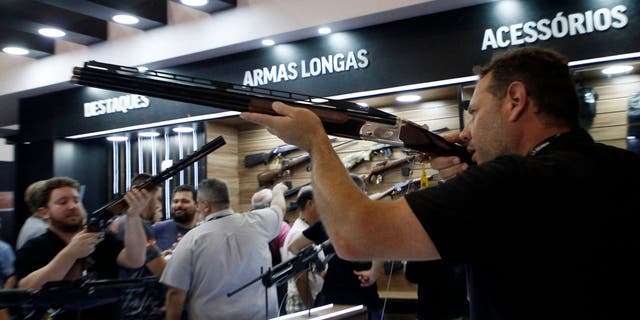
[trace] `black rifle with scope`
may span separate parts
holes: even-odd
[[[319,270],[322,270],[328,261],[335,255],[330,240],[327,240],[318,246],[314,245],[309,245],[301,250],[293,257],[269,269],[254,279],[248,282],[239,288],[227,294],[228,298],[256,282],[261,281],[264,287],[268,288],[274,285],[280,286],[293,276],[314,266]],[[325,250],[326,257],[321,261],[317,254]]]
[[[272,102],[279,101],[295,106],[306,108],[314,112],[321,119],[328,134],[352,139],[367,140],[405,147],[434,156],[457,156],[464,162],[471,162],[470,155],[463,146],[453,143],[415,123],[377,109],[363,106],[348,101],[331,99],[257,87],[248,86],[151,70],[141,71],[134,67],[121,66],[93,61],[88,61],[81,67],[75,67],[70,81],[74,84],[145,95],[203,105],[241,112],[252,112],[276,115],[272,108]]]

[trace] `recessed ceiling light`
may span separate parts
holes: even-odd
[[[120,15],[116,15],[112,17],[113,21],[114,21],[121,24],[130,25],[137,24],[139,21],[139,19],[131,15],[122,14]]]
[[[137,68],[139,72],[144,72],[148,70],[148,68],[143,66],[140,66],[138,67]]]
[[[115,142],[121,142],[126,141],[129,139],[125,136],[110,136],[106,138],[108,141]]]
[[[271,39],[266,39],[262,40],[262,45],[265,46],[273,46],[275,43],[275,41]]]
[[[324,35],[328,34],[332,32],[331,28],[327,27],[320,27],[318,30],[318,32],[319,34]]]
[[[614,66],[608,67],[602,70],[602,73],[609,75],[613,75],[618,74],[627,73],[633,70],[633,66],[627,65],[616,65]]]
[[[14,55],[26,55],[30,52],[27,49],[19,47],[5,47],[4,49],[3,47],[3,52]]]
[[[161,134],[160,133],[153,131],[148,131],[146,132],[142,132],[138,133],[138,136],[143,137],[157,137]]]
[[[173,132],[180,133],[189,133],[193,132],[193,128],[189,127],[188,127],[180,126],[182,127],[177,127],[172,129]]]
[[[408,102],[416,102],[422,99],[421,98],[421,97],[417,95],[403,95],[396,97],[396,101],[405,103]]]
[[[39,34],[40,34],[47,37],[56,38],[62,37],[66,35],[67,34],[63,31],[59,29],[55,28],[42,28],[38,30]]]
[[[188,6],[197,7],[206,5],[208,2],[208,0],[181,0],[181,3]]]

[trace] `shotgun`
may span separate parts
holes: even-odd
[[[128,67],[88,60],[82,67],[74,67],[70,81],[74,84],[145,95],[214,107],[241,112],[253,112],[276,115],[271,106],[273,102],[280,101],[294,106],[306,108],[317,114],[321,120],[327,133],[331,135],[353,139],[366,140],[410,148],[432,156],[458,156],[462,161],[470,163],[471,158],[465,147],[451,142],[415,123],[375,108],[365,107],[349,101],[331,99],[257,87],[248,86],[151,70],[140,71],[137,67]]]
[[[310,154],[306,153],[284,162],[279,168],[267,170],[260,173],[257,176],[258,183],[260,187],[271,185],[277,179],[281,177],[289,170],[299,165],[307,162],[311,159]],[[337,148],[346,144],[353,142],[355,140],[348,140],[334,145],[334,148]]]
[[[274,157],[283,156],[288,154],[299,150],[300,149],[296,146],[288,144],[284,144],[274,148],[268,152],[249,154],[244,157],[244,164],[245,168],[253,167],[259,164],[267,165]],[[336,138],[329,138],[332,142],[336,141]]]
[[[419,177],[417,178],[411,178],[401,182],[396,183],[395,185],[387,189],[380,192],[369,195],[369,198],[373,200],[379,200],[389,195],[393,197],[398,194],[403,193],[403,194],[410,189],[415,186],[420,187],[421,178]],[[430,181],[434,180],[439,174],[435,173],[426,178]]]
[[[284,144],[277,147],[268,152],[258,153],[246,155],[244,159],[244,164],[245,168],[253,167],[259,164],[267,164],[276,156],[281,155],[285,155],[295,151],[299,150],[299,148],[293,145],[288,144]]]
[[[226,143],[222,136],[218,136],[217,138],[205,144],[198,150],[177,162],[172,166],[166,169],[142,183],[133,187],[137,189],[150,189],[175,175],[208,154],[221,147]],[[88,218],[87,229],[92,232],[98,232],[106,228],[108,223],[112,217],[126,210],[129,207],[124,199],[124,195],[120,195],[115,199],[107,204],[91,213]]]
[[[410,163],[418,158],[419,154],[413,154],[415,155],[410,155],[403,158],[392,160],[387,160],[378,164],[377,164],[370,169],[369,173],[366,174],[363,179],[365,182],[370,183],[374,182],[378,185],[382,180],[382,174],[386,171],[397,167],[406,163]]]

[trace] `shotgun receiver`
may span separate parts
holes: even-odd
[[[150,189],[168,179],[186,168],[203,157],[226,144],[224,137],[220,136],[204,145],[199,149],[158,174],[150,178],[144,182],[133,187],[137,189]],[[96,232],[103,230],[107,225],[109,221],[113,216],[122,212],[128,208],[123,194],[109,203],[91,213],[88,218],[87,228],[89,231]]]
[[[471,162],[470,155],[463,146],[453,143],[415,123],[377,109],[361,106],[352,102],[325,98],[205,79],[150,70],[141,71],[134,67],[121,66],[93,61],[88,61],[81,67],[74,67],[71,83],[111,90],[147,95],[167,99],[209,106],[241,112],[252,112],[276,115],[271,106],[273,102],[280,101],[294,106],[307,108],[317,114],[321,120],[328,134],[352,139],[367,140],[410,148],[434,156],[456,156],[465,162]]]

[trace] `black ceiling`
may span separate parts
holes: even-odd
[[[130,27],[146,30],[167,25],[168,0],[20,0],[0,0],[0,49],[9,46],[20,46],[31,50],[27,57],[36,58],[45,57],[54,54],[54,39],[45,37],[38,33],[38,29],[45,27],[53,27],[63,30],[66,34],[62,39],[66,41],[83,45],[88,45],[107,40],[107,23],[113,15],[125,13],[133,15],[139,18],[139,23]],[[189,8],[210,13],[235,7],[237,0],[210,0],[205,6]],[[183,5],[179,0],[171,1]]]

